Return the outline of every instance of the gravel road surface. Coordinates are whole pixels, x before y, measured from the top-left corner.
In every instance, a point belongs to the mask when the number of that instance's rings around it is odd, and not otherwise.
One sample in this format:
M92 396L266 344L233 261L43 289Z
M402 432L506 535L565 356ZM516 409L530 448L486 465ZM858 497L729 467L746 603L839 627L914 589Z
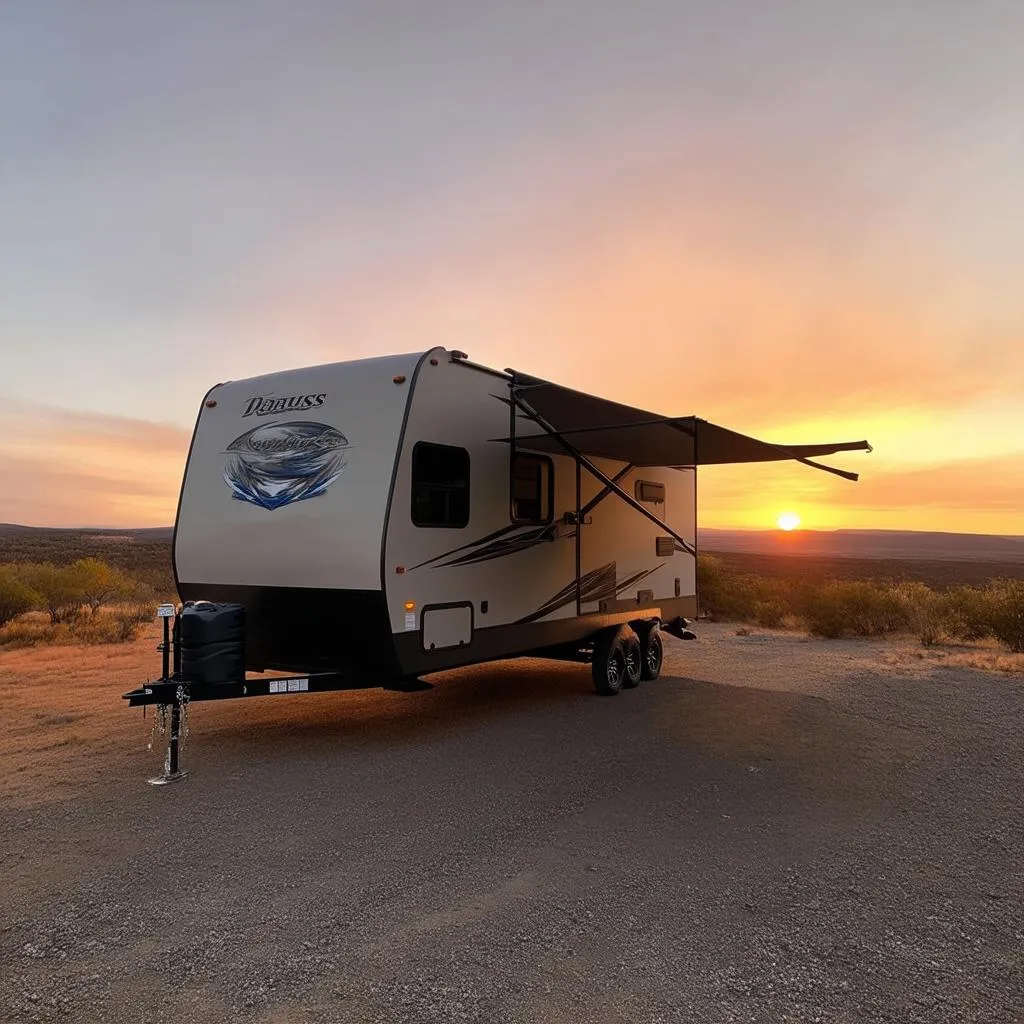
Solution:
M587 668L527 660L445 674L431 692L289 696L195 707L182 759L191 777L174 787L150 787L160 759L144 750L149 723L120 705L130 669L112 661L111 678L64 682L55 663L0 672L7 722L0 832L6 877L0 898L0 1020L107 1022L606 1022L1024 1022L1024 679L897 658L885 643L821 641L703 626L697 643L666 639L665 676L610 700L593 695Z

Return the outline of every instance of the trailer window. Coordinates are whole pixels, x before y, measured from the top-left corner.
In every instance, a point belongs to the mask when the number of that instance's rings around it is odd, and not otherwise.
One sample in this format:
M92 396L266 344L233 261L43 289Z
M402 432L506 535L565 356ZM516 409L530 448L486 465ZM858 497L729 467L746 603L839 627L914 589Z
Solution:
M464 448L417 441L412 452L412 520L415 526L423 527L464 528L469 523L470 498L469 485L470 453Z
M544 456L517 454L512 457L511 474L511 518L514 523L550 523L553 517L553 485L554 471L552 461Z

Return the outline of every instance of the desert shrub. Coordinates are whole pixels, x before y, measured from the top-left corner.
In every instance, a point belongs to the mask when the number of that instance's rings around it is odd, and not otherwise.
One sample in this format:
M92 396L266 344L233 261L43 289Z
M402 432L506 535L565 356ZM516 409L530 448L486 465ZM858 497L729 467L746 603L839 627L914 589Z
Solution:
M791 627L803 624L813 633L823 637L861 636L872 637L910 631L926 646L958 640L972 642L993 636L1015 653L1024 653L1024 579L995 579L984 588L961 586L937 591L917 581L813 580L784 580L732 573L715 556L700 555L697 572L701 610L712 619L752 623L768 628Z
M153 621L156 614L156 604L137 596L133 601L124 604L114 610L112 617L117 624L119 642L126 642L135 638L143 626Z
M883 586L863 581L830 581L803 591L803 615L811 632L824 637L835 638L846 635L867 636L878 636L906 629L909 624L907 609L896 588Z
M789 616L789 611L783 602L774 598L758 601L755 606L755 619L757 624L765 628L781 628Z
M987 620L992 635L1015 653L1024 653L1024 580L1012 579L994 579L985 592L985 602L987 606Z
M726 571L720 560L712 556L700 555L698 559L697 580L701 612L714 620L735 621L758 621L767 626L781 621L785 613L785 602L780 601L781 581L767 580L751 574L739 575ZM780 609L774 606L781 604L781 614Z
M39 607L47 612L53 625L73 622L80 616L84 597L79 581L68 567L59 567L49 563L26 563L15 567L22 582L40 595Z
M927 646L958 641L976 642L992 634L990 609L991 603L988 591L970 587L955 587L945 591L937 592L920 583L903 583L898 589L907 611L910 630Z
M127 596L136 584L118 570L95 558L78 559L64 570L67 574L69 588L90 608L90 614L94 616L101 606L119 597Z
M29 615L10 622L0 628L0 649L15 649L35 646L39 644L65 643L70 641L71 635L70 627L66 624L52 625L45 616L38 618Z
M697 592L701 611L711 614L713 609L720 604L725 573L721 560L713 556L701 554L697 556L696 571Z
M709 606L709 613L713 618L731 621L752 621L755 616L755 611L759 596L755 577L747 576L725 576L720 584L715 603Z
M745 585L753 594L753 619L759 625L766 628L780 628L793 613L791 588L785 581L760 577L745 577Z
M8 566L0 566L0 627L37 607L42 598Z
M801 618L805 621L810 632L822 637L831 638L840 638L849 631L849 622L838 584L830 584L826 583L812 589L807 587L802 588L800 614Z
M83 617L71 628L75 641L90 645L107 644L121 642L121 631L114 615L102 614L102 615Z
M920 639L922 645L929 646L948 641L955 636L955 626L951 606L945 595L937 593L922 582L906 581L890 585L889 589L899 608L901 617L907 629Z
M973 587L964 586L949 589L943 596L950 622L951 638L969 642L979 641L991 635L989 591Z

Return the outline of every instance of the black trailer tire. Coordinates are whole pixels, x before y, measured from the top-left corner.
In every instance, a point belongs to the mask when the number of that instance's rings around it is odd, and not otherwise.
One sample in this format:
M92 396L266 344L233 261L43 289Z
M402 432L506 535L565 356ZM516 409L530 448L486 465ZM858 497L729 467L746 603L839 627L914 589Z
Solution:
M640 639L634 631L630 630L627 632L623 630L622 642L625 659L625 673L622 684L624 688L636 688L641 683L643 664L642 649Z
M663 644L658 626L656 625L641 636L641 678L645 680L656 680L660 674L663 661Z
M622 636L618 630L610 629L599 633L594 642L591 662L593 682L598 693L604 696L615 696L621 691L626 673L626 659Z

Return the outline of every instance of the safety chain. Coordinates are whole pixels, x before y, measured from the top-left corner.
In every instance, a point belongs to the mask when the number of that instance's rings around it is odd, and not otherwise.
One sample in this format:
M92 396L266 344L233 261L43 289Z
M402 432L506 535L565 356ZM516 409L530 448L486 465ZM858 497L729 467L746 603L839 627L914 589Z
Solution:
M158 735L161 740L167 736L168 728L168 716L172 705L160 703L154 706L156 711L149 739L147 743L147 751L153 751ZM184 686L178 685L176 692L176 701L181 709L181 715L179 729L179 744L190 736L189 715L190 697Z
M179 735L179 741L182 742L190 735L189 724L188 725L190 698L188 693L183 685L178 685L176 693L176 699L181 708L181 717Z
M152 751L158 734L162 738L166 735L167 725L167 714L169 705L163 704L157 704L150 736L147 746L147 750Z

